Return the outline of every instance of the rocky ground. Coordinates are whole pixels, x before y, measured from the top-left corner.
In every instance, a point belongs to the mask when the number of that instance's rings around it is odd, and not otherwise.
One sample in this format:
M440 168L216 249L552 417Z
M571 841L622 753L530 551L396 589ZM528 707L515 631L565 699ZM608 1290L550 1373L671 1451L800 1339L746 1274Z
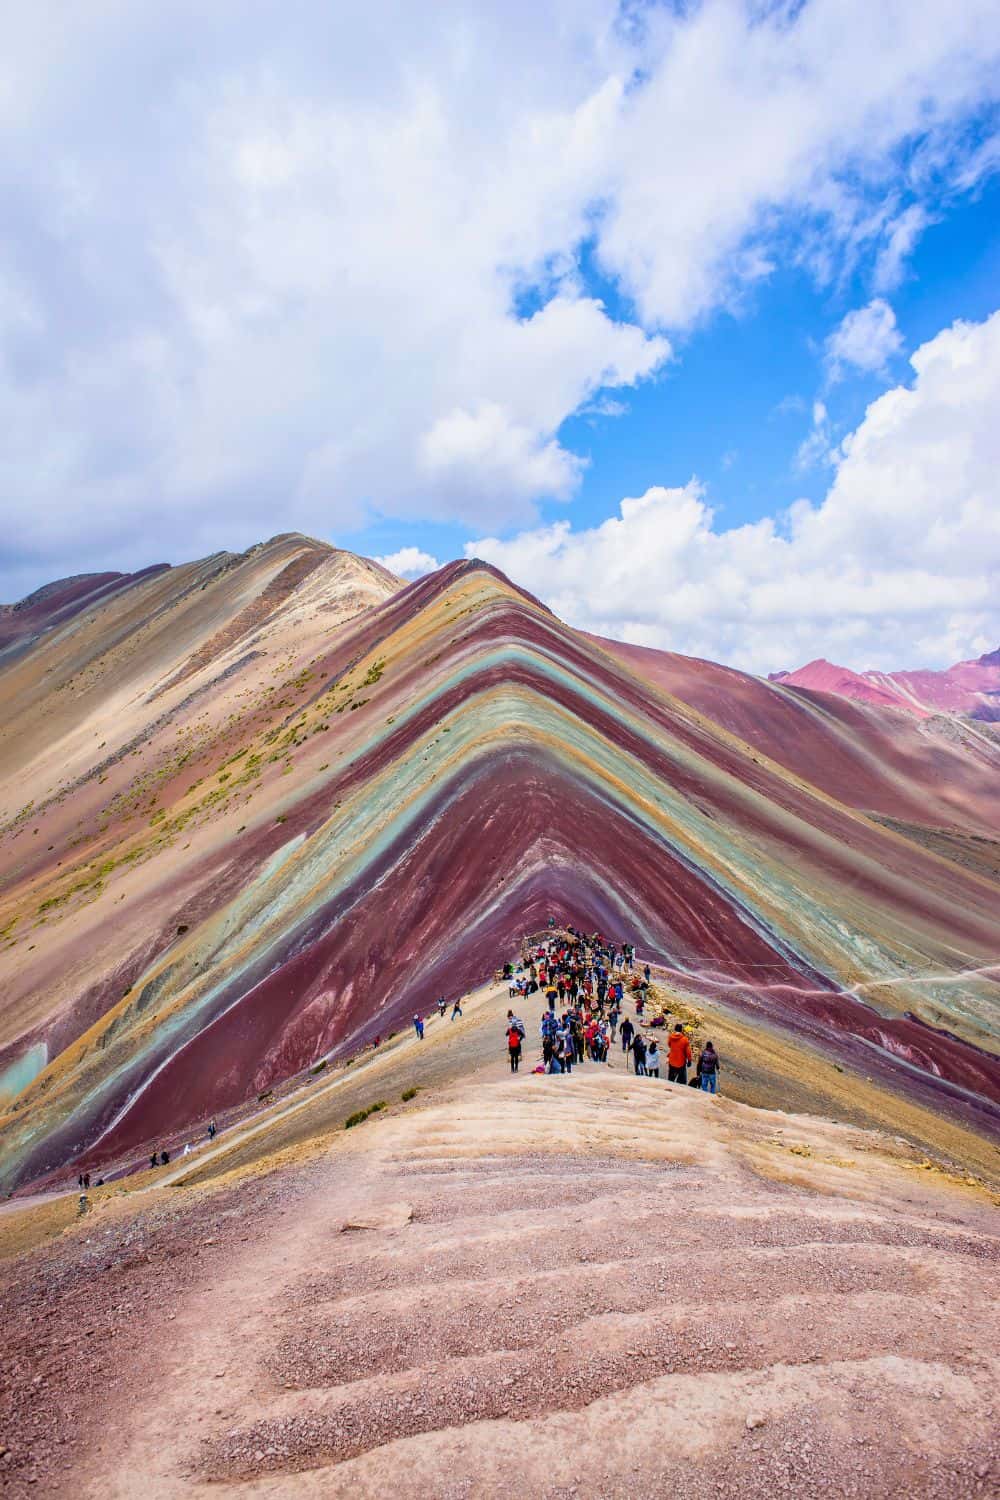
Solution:
M589 1064L569 1078L505 1074L501 1050L447 1082L440 1059L474 1052L474 1020L384 1058L366 1088L388 1094L406 1057L439 1082L359 1125L286 1152L277 1169L147 1192L105 1194L63 1235L0 1266L4 1313L2 1479L5 1493L114 1497L286 1496L657 1496L991 1496L1000 1484L1000 1313L996 1299L1000 1214L987 1192L921 1166L889 1139L842 1124L761 1110ZM498 1031L506 994L492 992L483 1024Z

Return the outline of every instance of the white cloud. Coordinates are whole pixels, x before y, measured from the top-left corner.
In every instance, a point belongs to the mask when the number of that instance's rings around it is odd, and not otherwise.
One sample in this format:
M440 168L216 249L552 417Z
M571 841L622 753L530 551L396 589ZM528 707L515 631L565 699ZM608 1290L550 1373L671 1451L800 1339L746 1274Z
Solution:
M1000 639L1000 515L996 489L1000 463L1000 318L1000 311L982 324L955 323L915 351L913 385L894 387L871 405L857 430L842 443L834 481L821 505L799 500L786 516L720 532L698 481L677 488L656 487L621 504L619 515L590 530L574 532L567 520L503 540L478 541L466 549L495 563L574 624L612 637L718 659L761 672L823 655L860 670L869 666L944 665Z
M803 472L823 464L831 465L836 462L837 450L827 408L824 402L818 399L813 402L812 411L812 429L798 447L796 458L796 466L799 471Z
M407 546L391 554L379 557L375 560L398 576L413 579L434 571L441 565L437 559L430 554L414 546Z
M892 307L883 299L878 297L864 307L850 311L826 341L825 352L828 369L832 379L842 378L845 366L869 374L880 374L885 372L891 359L902 351L903 343Z
M873 277L874 288L880 292L891 291L902 281L905 271L905 264L921 235L933 219L922 204L916 203L910 205L889 223L884 243L876 258Z
M971 159L963 128L997 92L1000 12L992 0L810 0L804 5L711 0L690 7L620 5L618 0L439 0L432 8L373 0L177 3L156 11L97 0L62 10L55 30L47 7L17 7L6 24L0 67L0 201L5 231L0 253L0 476L8 577L144 562L159 554L245 544L282 526L330 535L371 514L464 522L470 529L531 524L539 497L571 495L582 461L559 436L565 418L652 375L671 354L663 331L688 328L822 235L826 273L861 247L897 278L918 229L917 209L876 211L917 136L936 152L938 178L959 182ZM634 299L634 318L589 296L581 248L587 243L616 291Z

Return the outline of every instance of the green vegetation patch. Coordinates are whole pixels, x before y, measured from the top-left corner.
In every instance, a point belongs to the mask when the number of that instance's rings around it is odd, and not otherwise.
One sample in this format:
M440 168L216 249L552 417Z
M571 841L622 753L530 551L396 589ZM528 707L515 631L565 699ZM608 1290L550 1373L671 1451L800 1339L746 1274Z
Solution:
M388 1107L387 1101L378 1101L350 1115L345 1122L344 1128L349 1129L361 1123L371 1115Z

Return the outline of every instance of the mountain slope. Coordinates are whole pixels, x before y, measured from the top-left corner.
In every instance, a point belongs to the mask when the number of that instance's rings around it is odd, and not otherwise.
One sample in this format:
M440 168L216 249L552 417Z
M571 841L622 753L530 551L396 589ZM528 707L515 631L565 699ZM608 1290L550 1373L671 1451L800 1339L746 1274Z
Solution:
M129 591L127 602L90 611L0 675L0 701L15 706L18 728L0 746L8 813L0 844L3 1007L0 1064L8 1069L6 1185L36 1179L73 1161L104 1164L244 1100L328 1055L348 1055L434 1000L480 981L501 953L550 916L634 940L669 972L680 993L726 1005L744 1027L775 1027L973 1132L989 1136L1000 1122L1000 1066L994 1053L1000 914L997 883L907 835L909 823L949 828L958 839L1000 835L996 754L987 743L901 742L858 710L839 719L788 705L795 695L699 662L665 669L695 685L686 695L564 624L485 564L453 564L405 588L379 567L301 538L280 538L244 557L177 568ZM808 748L787 752L797 733L760 715L759 693L810 725ZM846 795L856 766L869 776L859 800ZM750 721L764 724L765 750L749 736Z

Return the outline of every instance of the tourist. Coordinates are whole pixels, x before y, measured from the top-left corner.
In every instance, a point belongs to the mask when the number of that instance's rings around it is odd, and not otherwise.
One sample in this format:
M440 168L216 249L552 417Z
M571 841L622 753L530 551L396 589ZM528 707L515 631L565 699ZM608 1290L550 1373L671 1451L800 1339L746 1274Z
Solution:
M445 1014L447 1002L444 996L440 996L437 1001L437 1006L439 1018L443 1019Z
M159 1165L158 1153L154 1151L151 1155L150 1160L150 1165L152 1169ZM82 1180L81 1185L82 1187Z
M506 1036L511 1072L518 1073L521 1056L523 1032L516 1020L509 1013L508 1026Z
M649 1041L647 1049L645 1063L645 1069L647 1076L659 1078L660 1055L655 1038Z
M463 1014L459 997L453 1002L453 1007L450 1019L453 1021L456 1017L461 1017Z
M645 1075L646 1053L646 1042L640 1033L636 1033L632 1043L633 1064L636 1077Z
M418 1039L423 1041L424 1033L424 1020L420 1014L414 1014L412 1023Z
M682 1023L677 1022L668 1039L668 1080L687 1085L687 1068L693 1058L690 1043L684 1032Z
M713 1094L717 1093L717 1085L720 1066L719 1056L711 1041L707 1041L701 1052L698 1065L698 1072L700 1077L702 1090Z
M209 1140L213 1140L217 1132L217 1127L215 1119L213 1117L208 1127L208 1134Z
M635 1033L635 1028L630 1018L626 1017L621 1021L619 1030L621 1041L622 1049L626 1056L627 1062L627 1054L632 1044L632 1040Z
M575 1014L571 1023L576 1062L583 1064L585 1053L585 1030L579 1014Z

